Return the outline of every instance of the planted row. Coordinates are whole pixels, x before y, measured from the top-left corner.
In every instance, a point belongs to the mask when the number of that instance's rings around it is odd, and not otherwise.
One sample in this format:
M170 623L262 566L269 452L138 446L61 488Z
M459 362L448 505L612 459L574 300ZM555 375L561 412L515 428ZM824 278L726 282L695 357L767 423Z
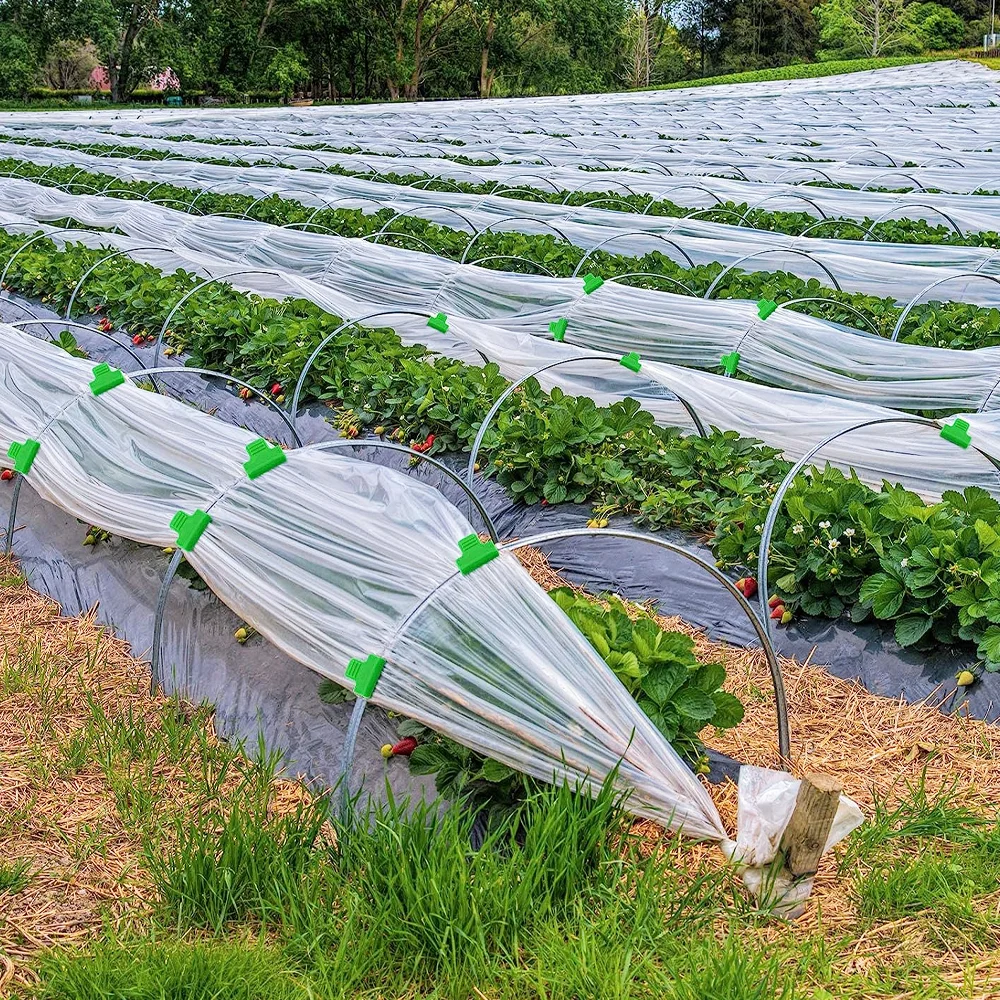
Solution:
M750 203L722 202L700 211L650 194L632 193L613 185L607 190L572 190L535 187L522 183L508 187L503 181L469 182L424 174L354 170L335 163L324 167L312 163L294 165L273 161L181 156L172 151L117 144L80 144L66 141L2 137L0 142L76 149L96 156L121 157L151 160L178 159L240 167L268 166L354 177L387 184L409 186L419 183L421 188L486 196L498 191L502 197L561 205L582 206L593 203L607 209L683 219L694 212L699 219L798 236L811 226L813 236L846 240L866 238L889 243L1000 247L1000 234L990 230L959 232L944 224L935 225L923 219L902 218L879 221L867 216L862 220L834 216L820 217L805 211L784 211L751 207ZM307 152L330 152L345 155L366 154L361 147L317 143L291 145ZM174 141L190 141L219 146L259 146L256 140L235 140L182 135L168 137ZM476 159L459 154L445 157L463 166L494 166L496 161ZM814 180L800 186L857 190L855 185ZM906 193L908 189L868 187L869 192ZM643 174L643 170L592 170L596 173ZM974 195L995 195L996 191L978 190ZM397 154L373 154L391 161ZM693 176L690 184L697 186L700 178ZM922 194L935 193L934 189L923 189ZM661 134L663 140L677 138Z
M391 230L379 238L384 242L396 242L405 247L426 246L450 260L462 260L473 235L387 208L368 214L359 209L316 209L276 194L262 199L248 195L225 194L159 182L130 181L110 175L89 173L73 167L46 167L14 159L0 160L0 174L14 175L73 193L92 194L107 191L115 197L151 198L172 208L201 215L220 214L251 217L257 221L357 238L371 237L392 222ZM824 286L817 278L804 279L788 272L730 270L713 293L718 298L783 301L819 297L822 301L798 302L791 308L826 320L869 330L854 310L866 315L884 337L891 333L901 313L894 299L839 291ZM1000 310L965 303L932 301L918 305L910 313L907 330L899 336L903 342L955 349L971 349L1000 345ZM587 251L551 235L488 231L476 238L474 259L491 268L528 274L543 269L556 276L571 277ZM683 267L658 251L634 258L600 250L587 257L587 269L607 276L632 274L653 275L623 279L633 285L703 295L724 270L720 263Z
M932 506L898 486L874 490L838 471L829 469L797 478L778 520L769 582L789 608L827 617L870 615L893 623L902 644L975 645L988 670L1000 662L1000 505L981 489L949 494ZM675 527L712 534L721 566L754 565L765 514L790 464L773 447L714 428L705 439L660 426L632 399L601 408L588 398L545 391L532 379L507 400L485 439L486 469L524 503L591 503L598 519L623 513L652 528ZM429 451L468 450L485 414L507 384L494 363L479 367L436 356L420 345L403 345L393 331L356 328L340 332L309 374L304 398L332 406L331 418L352 438L365 426L398 440L430 444ZM222 284L207 287L176 315L169 342L195 365L229 371L263 388L293 383L318 341L341 322L306 301L277 302L243 294ZM199 279L183 272L165 276L150 266L119 258L95 270L77 301L80 311L98 310L134 336L158 330L171 306ZM7 274L10 286L63 307L80 276L103 252L75 246L61 251L45 239L22 251ZM7 261L26 236L0 236L0 260Z

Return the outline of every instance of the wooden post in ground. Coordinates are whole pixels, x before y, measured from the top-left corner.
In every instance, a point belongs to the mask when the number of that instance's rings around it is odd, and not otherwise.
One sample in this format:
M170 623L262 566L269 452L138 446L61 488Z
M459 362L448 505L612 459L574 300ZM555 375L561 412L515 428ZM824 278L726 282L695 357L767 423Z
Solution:
M772 866L769 881L771 890L763 896L782 917L793 918L801 913L804 901L808 896L838 809L842 787L840 781L828 775L807 774L801 780L793 812L780 841L778 853Z

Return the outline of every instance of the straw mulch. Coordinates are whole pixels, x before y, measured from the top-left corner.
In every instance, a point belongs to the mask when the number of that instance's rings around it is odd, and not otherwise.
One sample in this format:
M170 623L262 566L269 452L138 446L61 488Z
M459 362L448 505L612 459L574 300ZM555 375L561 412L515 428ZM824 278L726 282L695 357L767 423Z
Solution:
M943 689L921 705L871 695L860 684L835 678L819 665L781 657L780 664L786 690L791 733L790 771L797 776L816 771L838 778L847 794L870 816L876 799L891 806L906 798L908 789L922 781L929 794L955 787L960 805L995 820L1000 800L1000 728L971 718L961 711L945 715L938 707L955 689ZM775 941L785 934L822 934L831 940L847 935L855 939L846 973L861 972L906 951L926 957L952 986L972 988L964 995L980 1000L1000 1000L1000 939L994 949L974 952L964 945L957 955L927 938L928 913L863 929L852 899L836 869L844 850L838 847L821 865L807 909L790 930L779 921L750 932ZM729 674L726 687L744 701L747 716L739 726L726 733L703 733L709 746L744 763L767 767L779 767L776 724L770 672L762 651L737 648L709 640L703 632L674 617L657 617L662 627L691 635L700 660L724 662ZM537 581L548 589L567 584L538 551L518 550L522 562ZM729 832L736 831L737 786L728 781L709 789ZM688 861L716 863L722 856L713 846L684 847ZM662 831L652 823L640 822L635 827L653 849L664 841ZM919 840L893 848L903 853L920 851L925 843ZM1000 885L987 905L1000 914Z
M127 646L97 625L93 615L61 619L56 606L17 579L17 565L0 559L0 861L30 859L35 874L26 889L12 896L0 894L0 996L31 981L30 960L43 947L82 941L100 931L105 921L140 921L149 911L151 892L138 833L124 828L102 767L89 761L74 769L65 767L66 745L92 714L84 695L89 695L112 716L129 710L155 723L166 702L162 697L149 697L147 666L130 655ZM929 789L958 784L964 805L994 817L1000 796L1000 739L995 728L958 715L946 716L930 705L910 705L872 696L856 685L833 678L819 666L782 659L792 730L792 771L836 774L847 793L869 811L876 795L891 802L924 773ZM715 748L745 762L774 767L777 751L769 672L761 654L717 644L678 619L663 619L662 625L692 634L702 657L724 661L731 677L727 686L748 704L747 719L735 731L709 739ZM900 948L925 949L919 917L859 933L857 915L830 859L820 871L810 906L793 932L855 937L851 971L861 971ZM969 955L938 957L941 973L958 987L971 967L976 981L975 998L1000 997L1000 953ZM3 684L10 668L33 657L36 649L46 682L35 686ZM565 583L539 553L522 550L518 554L536 580L548 589ZM169 766L164 763L164 810L182 810L192 805L182 781L171 784ZM728 828L735 827L735 787L726 783L711 790ZM718 857L714 847L685 847L686 864ZM304 793L296 782L283 782L276 802L295 803ZM654 851L664 838L653 824L636 824ZM775 937L788 932L779 924L749 932ZM61 691L57 697L44 698L44 690Z

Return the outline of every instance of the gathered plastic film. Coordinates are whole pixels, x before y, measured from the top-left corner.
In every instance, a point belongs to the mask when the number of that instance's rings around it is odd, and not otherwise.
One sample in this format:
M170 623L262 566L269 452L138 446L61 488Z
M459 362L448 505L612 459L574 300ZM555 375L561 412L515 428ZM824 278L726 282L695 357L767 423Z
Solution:
M703 423L758 438L781 449L788 458L797 460L836 432L870 421L898 418L901 413L890 408L825 395L774 388L653 361L643 361L640 373L631 372L618 364L620 354L607 353L606 360L574 360L539 375L541 383L606 404L629 396L638 400L661 424L693 429L691 418L677 397L691 405ZM970 426L976 449L962 449L942 439L934 427L876 425L854 431L828 444L817 459L853 469L874 486L886 479L899 482L930 498L948 489L979 485L993 492L1000 490L1000 473L980 452L1000 459L1000 411L963 414ZM508 378L517 378L553 362L592 357L601 352L536 335L552 312L527 320L512 315L509 327L468 317L469 309L451 318L445 335L431 330L422 317L405 314L427 300L397 295L369 325L394 327L406 340L425 343L434 351L481 364L480 352L497 363ZM209 274L228 275L233 285L268 295L309 299L335 315L352 318L372 315L372 296L350 296L285 270L236 274L233 261L206 254L144 251L140 257L168 270L183 266ZM437 258L344 240L346 250L383 255L385 272L369 272L366 288L387 284L390 295L403 287L398 269L393 283L390 262L429 268ZM450 283L447 290L482 299L487 275L501 282L519 282L525 289L536 288L542 279L474 269L485 278L479 288L470 273L464 286ZM892 345L872 338L870 342L925 358L935 354L958 365L963 353ZM586 297L566 279L543 279L566 296L598 302L610 283ZM152 227L164 225L161 207L135 206ZM94 233L88 238L95 245L128 245L126 238ZM969 372L983 394L989 391L990 374ZM230 225L231 219L192 220L190 225ZM329 270L342 278L346 271L340 256ZM930 368L924 371L929 386L943 380ZM72 242L86 235L73 229L61 235ZM281 239L296 239L290 232L254 225L280 233ZM718 306L748 308L746 303L714 303ZM622 297L634 298L636 290L620 288ZM650 292L651 303L662 301L664 293ZM854 342L869 344L869 339L846 334ZM789 322L805 319L821 328L828 325L800 316ZM131 213L122 212L119 222L124 228ZM234 236L233 246L247 246ZM244 269L264 265L244 262Z
M384 310L410 309L461 317L476 334L474 347L502 364L504 342L528 334L547 341L551 322L568 318L567 340L576 346L621 355L636 349L644 359L717 370L722 354L739 351L741 371L776 386L881 404L888 408L993 410L1000 407L1000 348L957 351L894 342L781 308L762 321L756 303L739 300L707 300L624 286L609 280L593 295L584 294L581 280L496 271L390 246L221 217L192 217L164 206L66 194L26 182L0 181L5 204L23 214L0 213L0 221L10 232L31 233L33 222L67 217L100 228L115 226L128 236L70 230L52 236L97 246L144 248L137 256L169 271L181 267L216 275L256 268L261 271L232 278L235 283L262 293L303 297L348 320ZM443 353L454 353L425 327L416 337ZM756 392L757 386L735 388L713 379L719 393ZM734 414L717 426L747 426ZM170 253L145 249L156 246L171 247ZM555 352L569 357L569 342ZM550 349L540 344L535 349L549 358Z

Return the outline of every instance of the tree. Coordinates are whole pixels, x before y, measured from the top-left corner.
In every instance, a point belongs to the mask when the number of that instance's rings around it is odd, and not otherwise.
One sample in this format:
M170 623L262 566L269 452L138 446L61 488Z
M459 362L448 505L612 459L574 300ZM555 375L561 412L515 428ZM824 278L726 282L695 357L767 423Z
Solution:
M420 83L427 71L435 52L435 48L439 35L454 15L468 4L471 0L377 0L375 8L392 34L392 54L386 77L387 88L393 101L401 96L409 100L417 99Z
M44 70L46 82L49 87L62 90L83 88L88 82L93 71L99 64L96 50L92 42L69 39L61 39L53 44L49 50Z
M956 48L963 44L967 28L961 17L952 10L936 2L928 2L910 5L907 10L913 29L925 49L936 51Z
M292 97L297 85L308 79L309 73L306 54L298 43L289 43L275 53L268 65L265 75L267 84L280 92L286 102Z
M496 68L491 63L491 56L498 29L509 28L516 23L526 24L525 14L535 22L531 30L517 32L517 39L513 44L518 50L528 44L544 29L546 20L551 14L546 0L473 0L470 9L470 15L479 32L480 40L479 81L479 97L486 98L491 96L496 76Z
M826 0L813 11L820 26L819 40L826 56L849 56L853 54L862 54L875 57L904 46L912 40L912 25L902 0Z
M149 59L143 45L145 34L157 20L158 8L157 0L85 0L77 6L73 20L77 22L76 26L84 28L78 35L92 38L100 58L107 68L112 101L117 103L126 99L146 77L158 67Z
M32 47L22 35L8 30L0 30L0 96L20 98L24 97L34 80L37 65Z

